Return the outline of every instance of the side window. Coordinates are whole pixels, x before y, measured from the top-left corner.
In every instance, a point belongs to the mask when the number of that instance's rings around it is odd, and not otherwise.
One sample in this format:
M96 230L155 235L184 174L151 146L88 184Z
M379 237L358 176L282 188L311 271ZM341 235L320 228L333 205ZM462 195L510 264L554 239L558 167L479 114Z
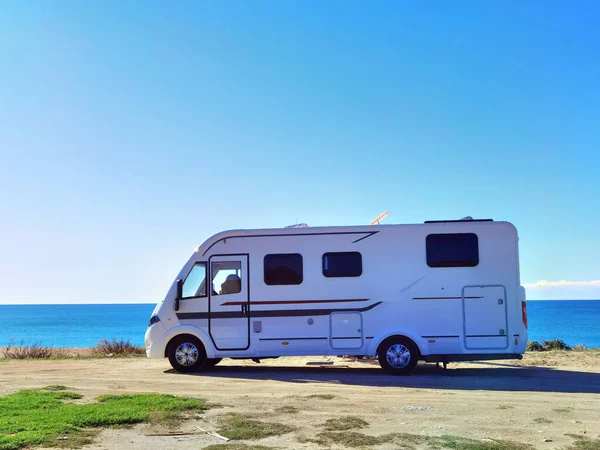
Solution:
M241 292L242 279L241 266L241 262L237 261L227 262L220 261L211 263L212 285L212 290L211 295L220 295L233 294Z
M183 298L198 297L202 297L206 296L206 263L196 263L191 270L183 283L182 296Z
M454 234L431 234L426 237L426 249L427 263L429 267L439 268L446 267L473 267L478 265L479 261L478 238L476 234L472 233L458 233Z
M264 282L268 285L294 285L301 284L303 280L303 259L301 254L270 254L265 256L264 261Z
M362 255L358 252L331 252L329 253L325 253L322 258L322 269L324 277L359 277L362 273Z

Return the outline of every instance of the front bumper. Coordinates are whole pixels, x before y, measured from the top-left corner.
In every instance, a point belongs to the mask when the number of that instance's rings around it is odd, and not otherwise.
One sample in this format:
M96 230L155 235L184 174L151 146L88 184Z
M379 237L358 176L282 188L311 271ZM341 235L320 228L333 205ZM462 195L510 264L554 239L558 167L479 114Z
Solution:
M145 343L146 353L148 358L165 358L166 336L166 329L160 321L150 326L145 333Z

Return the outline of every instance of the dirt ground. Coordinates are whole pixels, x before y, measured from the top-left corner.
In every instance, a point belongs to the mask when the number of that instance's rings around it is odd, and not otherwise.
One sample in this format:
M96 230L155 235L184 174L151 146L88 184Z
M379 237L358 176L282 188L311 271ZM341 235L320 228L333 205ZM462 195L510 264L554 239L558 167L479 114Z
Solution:
M267 438L253 443L281 448L323 448L314 443L298 443L298 437L314 437L325 420L346 415L359 416L370 424L359 432L375 436L396 432L435 436L450 435L481 440L500 439L524 443L543 449L566 448L574 439L565 434L577 434L597 438L600 434L600 351L530 353L521 361L450 364L446 371L431 364L418 366L410 377L395 377L384 374L377 364L334 357L286 358L266 360L258 364L248 361L224 360L210 373L187 375L174 373L166 360L150 360L143 358L13 361L0 361L0 395L53 384L64 385L92 400L100 394L115 393L152 392L194 396L224 406L211 409L199 419L184 421L178 431L195 434L175 436L148 436L158 434L155 426L144 424L128 429L105 429L88 449L145 449L158 446L163 448L194 449L224 442L208 434L198 434L200 428L211 431L216 430L216 416L232 411L251 414L262 420L279 422L297 427L297 431L280 436ZM274 409L286 405L298 407L297 414L276 413ZM332 399L306 398L315 394L332 394ZM382 445L374 448L393 448Z

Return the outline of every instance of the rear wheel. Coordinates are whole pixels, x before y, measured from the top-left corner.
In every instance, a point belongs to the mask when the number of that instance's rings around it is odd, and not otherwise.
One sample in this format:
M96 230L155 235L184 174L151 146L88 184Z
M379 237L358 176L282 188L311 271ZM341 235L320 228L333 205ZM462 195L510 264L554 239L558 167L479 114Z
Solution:
M202 343L198 338L190 335L181 335L173 339L169 345L167 353L170 363L175 370L182 373L189 373L204 370L208 366L207 361L206 352Z
M409 339L401 337L392 337L387 339L379 346L378 353L378 359L381 366L387 373L395 375L408 375L414 368L417 364L419 356L419 352L417 346Z

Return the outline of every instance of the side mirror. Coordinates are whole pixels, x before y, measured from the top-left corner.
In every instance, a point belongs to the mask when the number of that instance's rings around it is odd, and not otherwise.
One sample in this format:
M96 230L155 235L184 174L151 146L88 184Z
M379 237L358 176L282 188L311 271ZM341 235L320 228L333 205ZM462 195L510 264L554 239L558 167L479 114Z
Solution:
M183 280L179 279L177 279L176 284L176 296L174 306L174 310L178 312L180 304L180 299L182 298L183 294L182 295L183 287Z

